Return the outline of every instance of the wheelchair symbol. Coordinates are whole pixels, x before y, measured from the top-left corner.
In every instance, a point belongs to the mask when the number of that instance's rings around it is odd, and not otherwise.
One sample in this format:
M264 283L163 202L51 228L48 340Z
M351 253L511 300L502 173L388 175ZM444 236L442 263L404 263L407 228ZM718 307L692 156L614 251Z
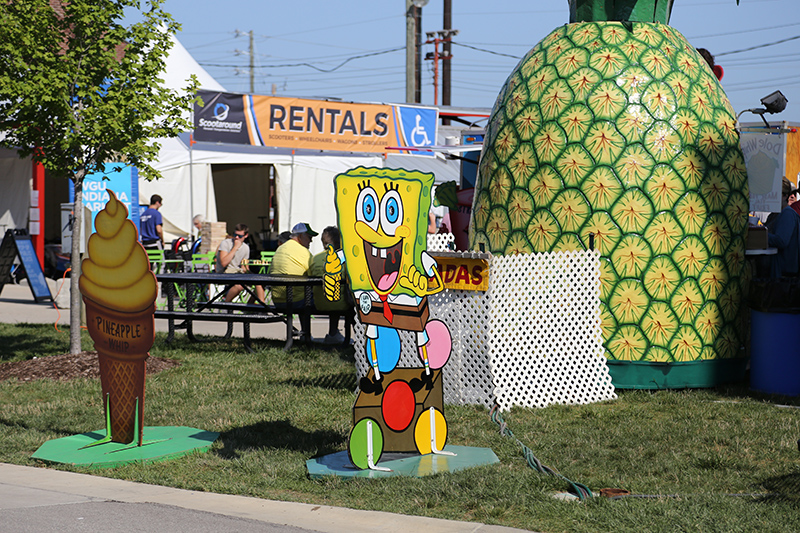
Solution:
M420 123L421 121L421 115L415 115L416 123L415 127L411 130L411 141L414 146L425 146L430 144L430 142L425 129ZM422 137L422 141L418 141L418 137Z

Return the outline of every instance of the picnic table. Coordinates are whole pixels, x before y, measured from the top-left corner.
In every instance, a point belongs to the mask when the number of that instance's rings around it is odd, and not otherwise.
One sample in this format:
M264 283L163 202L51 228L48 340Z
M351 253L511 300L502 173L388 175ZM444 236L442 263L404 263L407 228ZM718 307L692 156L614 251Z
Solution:
M289 350L293 343L293 315L298 314L326 314L315 309L313 305L313 287L322 285L323 281L321 277L242 273L229 273L175 272L157 274L158 281L162 283L167 296L166 309L157 309L154 314L155 318L168 320L168 343L174 339L175 328L185 328L191 341L196 340L192 328L193 321L215 321L228 323L227 339L231 334L234 321L243 323L245 347L251 351L250 336L250 323L261 323L284 322L286 326L286 340L285 349ZM259 285L269 288L280 286L286 287L287 302L293 301L293 290L303 289L304 297L302 307L293 309L289 306L278 307L273 304L259 302L255 296L254 287ZM224 298L230 288L235 285L242 285L247 293L252 296L252 303L224 302ZM196 287L215 286L207 301L196 301L197 290L192 290L192 286ZM176 305L180 286L184 287L183 294L184 306ZM346 323L348 343L350 334L349 324Z

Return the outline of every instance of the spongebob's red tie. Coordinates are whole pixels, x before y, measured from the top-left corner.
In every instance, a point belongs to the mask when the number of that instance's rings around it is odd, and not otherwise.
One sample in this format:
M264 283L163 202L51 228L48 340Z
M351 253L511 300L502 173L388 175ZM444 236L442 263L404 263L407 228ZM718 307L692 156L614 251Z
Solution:
M393 314L391 310L387 301L388 295L378 295L383 305L383 314L390 324L393 322Z

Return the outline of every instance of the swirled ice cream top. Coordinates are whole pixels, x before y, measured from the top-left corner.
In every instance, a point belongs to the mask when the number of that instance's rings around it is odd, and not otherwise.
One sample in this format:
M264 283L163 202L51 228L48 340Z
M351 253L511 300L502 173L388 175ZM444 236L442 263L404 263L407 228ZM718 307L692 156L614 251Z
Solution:
M88 257L81 262L82 273L79 280L80 291L83 296L103 306L123 312L134 313L145 309L153 304L157 295L157 285L155 277L150 270L147 254L138 241L138 235L135 225L127 218L128 210L116 197L112 191L108 190L110 198L105 208L97 214L95 221L96 232L90 237L87 245Z

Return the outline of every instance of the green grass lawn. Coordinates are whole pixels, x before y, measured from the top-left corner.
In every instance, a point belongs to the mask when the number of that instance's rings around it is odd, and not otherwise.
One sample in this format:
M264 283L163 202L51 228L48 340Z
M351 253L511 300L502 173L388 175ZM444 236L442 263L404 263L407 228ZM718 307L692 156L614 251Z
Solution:
M239 340L191 344L182 336L169 346L160 333L150 354L180 360L182 365L147 378L146 425L189 426L221 433L209 453L191 455L169 462L87 471L92 474L188 489L488 523L548 532L567 531L776 531L800 531L800 398L769 397L749 392L745 384L695 391L618 391L618 400L583 406L553 406L543 409L514 409L502 415L516 439L501 435L485 407L447 406L449 444L490 447L500 459L500 464L423 478L309 480L304 462L312 457L346 449L356 382L352 354L299 347L285 354L279 342L256 341L257 354L247 353ZM100 429L103 425L99 378L68 381L0 382L0 462L37 465L29 456L47 440ZM0 362L65 353L68 345L68 329L57 332L50 325L0 325ZM552 495L567 488L563 480L536 472L527 465L519 442L526 444L543 463L596 491L608 487L625 488L636 496L623 499L592 498L583 502L555 500ZM87 335L84 348L92 347Z

